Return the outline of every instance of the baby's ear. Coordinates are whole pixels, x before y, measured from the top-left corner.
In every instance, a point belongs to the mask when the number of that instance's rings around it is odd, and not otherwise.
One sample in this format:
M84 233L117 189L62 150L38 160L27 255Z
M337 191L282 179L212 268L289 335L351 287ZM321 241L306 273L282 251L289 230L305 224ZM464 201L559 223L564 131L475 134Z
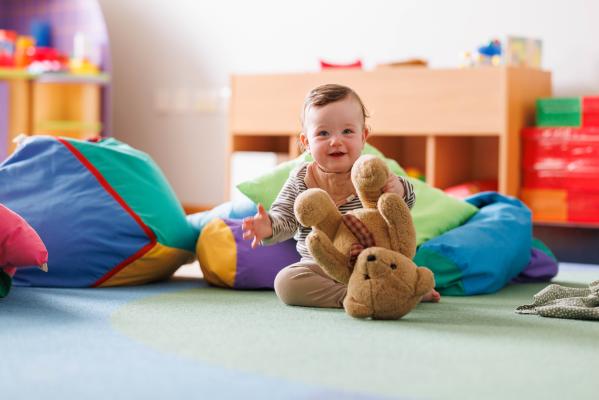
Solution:
M300 143L304 151L309 151L309 146L308 139L305 133L302 131L299 136Z

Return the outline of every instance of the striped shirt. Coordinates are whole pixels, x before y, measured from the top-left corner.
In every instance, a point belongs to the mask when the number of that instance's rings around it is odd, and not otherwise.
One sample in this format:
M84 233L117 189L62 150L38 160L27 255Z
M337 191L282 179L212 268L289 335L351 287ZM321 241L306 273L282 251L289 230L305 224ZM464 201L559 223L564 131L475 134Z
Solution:
M269 212L269 216L271 220L273 235L269 238L262 241L266 244L271 244L280 242L293 237L297 242L296 248L303 261L314 261L306 245L306 238L313 228L305 227L301 225L294 215L294 204L295 200L299 194L308 189L305 182L308 163L304 163L293 171L278 195ZM404 190L404 194L403 199L411 210L415 202L415 195L412 184L403 178L398 176ZM362 204L357 196L352 196L348 202L338 207L339 211L343 214L356 209L363 208Z

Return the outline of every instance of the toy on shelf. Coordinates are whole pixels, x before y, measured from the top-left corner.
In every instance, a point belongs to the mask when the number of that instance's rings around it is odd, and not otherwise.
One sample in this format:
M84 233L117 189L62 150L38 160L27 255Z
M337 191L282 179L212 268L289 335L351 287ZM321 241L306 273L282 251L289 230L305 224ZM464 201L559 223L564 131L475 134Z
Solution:
M420 169L416 167L409 166L405 168L405 170L406 174L410 177L417 179L424 182L426 180L425 178L425 174Z
M501 61L502 53L502 48L500 40L494 39L487 44L478 48L478 63L481 65L491 65L495 66L500 65Z
M73 42L73 54L69 62L69 71L76 74L99 74L99 69L98 65L90 61L89 43L85 35L81 32L77 32L74 37Z
M475 52L467 51L462 54L461 68L465 68L481 66L497 66L501 65L516 66L521 66L533 68L541 68L541 64L542 42L537 39L523 37L507 36L503 42L498 39L492 39L486 45L479 46Z
M17 35L16 31L6 30L0 30L0 67L14 67L14 60L15 46Z
M16 44L14 60L16 68L24 69L30 64L32 60L30 55L32 51L30 49L34 47L35 43L34 38L30 36L19 35L17 39Z
M429 62L425 59L417 58L410 58L408 59L400 60L396 61L377 64L376 68L388 68L409 67L427 67Z
M35 74L47 72L58 72L65 71L67 67L67 57L62 54L56 49L48 47L29 47L27 51L27 56L30 62L27 67L28 71Z
M497 180L477 180L473 181L465 182L464 183L446 188L444 192L449 195L456 198L463 199L470 196L481 192L490 191L497 191L498 185Z
M334 69L347 68L351 69L353 68L358 69L362 69L363 65L362 64L362 60L358 59L357 60L351 63L345 64L341 64L331 63L323 60L319 60L321 69L323 70L328 69Z

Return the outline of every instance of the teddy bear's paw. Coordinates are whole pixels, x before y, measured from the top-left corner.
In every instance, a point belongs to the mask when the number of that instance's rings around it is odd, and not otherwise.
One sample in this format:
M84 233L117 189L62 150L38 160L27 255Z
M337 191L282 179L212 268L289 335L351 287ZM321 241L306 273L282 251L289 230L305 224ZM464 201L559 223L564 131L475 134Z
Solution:
M353 298L352 296L348 295L345 299L343 303L346 313L352 317L356 318L360 318L362 319L371 317L373 313L371 308Z
M384 161L377 157L370 155L363 155L355 162L351 172L352 180L357 191L376 192L380 195L380 194L388 179L390 173Z
M328 236L323 232L315 228L306 238L306 244L310 252L318 264L330 277L339 282L347 284L350 278L351 271L349 267L349 256L342 254L336 249Z
M333 202L329 195L323 189L312 188L301 193L296 199L294 205L294 212L299 221L303 226L310 227L317 226L322 222L326 220L329 216L337 211Z

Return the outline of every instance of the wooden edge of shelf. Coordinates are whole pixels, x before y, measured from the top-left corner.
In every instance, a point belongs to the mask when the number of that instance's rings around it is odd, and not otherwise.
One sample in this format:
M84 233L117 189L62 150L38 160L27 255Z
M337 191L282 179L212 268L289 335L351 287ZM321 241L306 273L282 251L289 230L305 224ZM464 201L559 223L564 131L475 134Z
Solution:
M34 130L39 131L89 131L100 132L103 128L102 123L98 122L65 121L40 121L35 126Z
M104 73L96 74L84 74L62 73L42 73L34 77L35 81L41 83L73 83L90 84L107 85L110 81L110 76Z
M111 79L109 74L105 73L93 74L77 74L66 72L55 72L33 73L22 69L4 68L0 68L0 79L6 80L19 79L23 79L30 80L42 83L74 83L106 85L109 84Z

